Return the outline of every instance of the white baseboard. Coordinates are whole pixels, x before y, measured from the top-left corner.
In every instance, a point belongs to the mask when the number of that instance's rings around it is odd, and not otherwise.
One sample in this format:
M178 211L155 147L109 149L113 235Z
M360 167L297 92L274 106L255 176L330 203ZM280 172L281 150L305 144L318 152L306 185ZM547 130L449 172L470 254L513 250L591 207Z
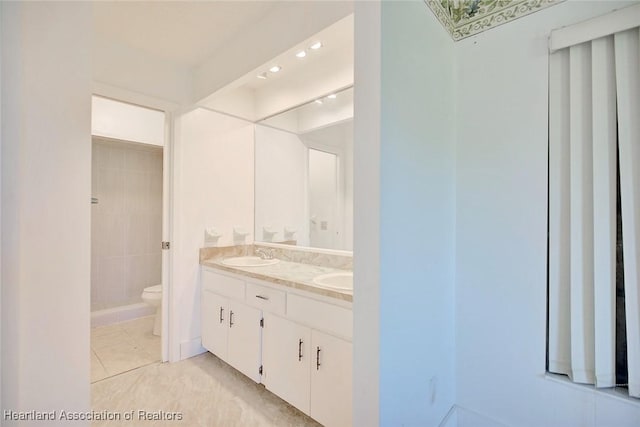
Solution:
M438 427L457 427L458 425L457 412L458 408L455 404L454 405L453 404L448 412L439 424Z
M200 337L187 341L183 341L180 346L180 361L203 353L207 351L206 349L202 347L201 342L201 338Z
M155 308L145 303L139 303L91 312L91 327L105 326L155 314L156 310Z
M503 424L484 415L478 413L474 411L456 405L457 427L508 427Z

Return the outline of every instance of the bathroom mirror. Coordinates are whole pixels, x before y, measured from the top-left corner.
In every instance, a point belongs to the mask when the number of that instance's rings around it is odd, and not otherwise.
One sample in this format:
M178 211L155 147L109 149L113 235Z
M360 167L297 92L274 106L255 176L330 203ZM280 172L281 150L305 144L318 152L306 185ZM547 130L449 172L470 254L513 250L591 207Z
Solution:
M256 125L255 135L255 240L258 241L327 249L352 250L353 244L353 87L329 93L308 103L263 120Z

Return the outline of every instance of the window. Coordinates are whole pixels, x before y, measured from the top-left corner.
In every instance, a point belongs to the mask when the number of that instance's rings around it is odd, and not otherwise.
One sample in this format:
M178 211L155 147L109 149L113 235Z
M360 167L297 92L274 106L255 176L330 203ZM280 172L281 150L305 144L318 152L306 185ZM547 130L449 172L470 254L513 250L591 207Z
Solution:
M599 388L622 386L627 388L629 396L640 397L640 119L640 22L629 25L629 10L622 10L597 19L598 25L586 23L560 30L551 39L551 46L558 48L550 54L549 117L549 206L548 279L549 298L548 325L548 372L567 374L574 382L594 385ZM634 14L640 17L640 8L633 6Z

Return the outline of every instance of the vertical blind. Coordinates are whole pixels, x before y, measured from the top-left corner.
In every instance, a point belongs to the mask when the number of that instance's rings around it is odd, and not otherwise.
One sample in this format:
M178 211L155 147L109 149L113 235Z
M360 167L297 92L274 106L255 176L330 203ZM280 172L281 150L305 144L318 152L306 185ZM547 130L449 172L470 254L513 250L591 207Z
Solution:
M560 49L550 54L549 117L549 303L548 366L549 372L567 374L574 382L592 384L599 388L616 386L616 222L617 180L619 175L623 238L626 327L629 395L640 398L640 227L640 31L637 27Z

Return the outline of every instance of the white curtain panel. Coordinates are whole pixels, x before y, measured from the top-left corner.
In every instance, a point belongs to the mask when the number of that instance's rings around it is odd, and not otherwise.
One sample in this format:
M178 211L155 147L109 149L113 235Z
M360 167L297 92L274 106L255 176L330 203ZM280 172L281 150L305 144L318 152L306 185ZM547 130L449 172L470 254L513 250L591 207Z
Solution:
M640 34L637 28L615 34L615 59L618 107L619 148L623 238L627 341L627 351L629 378L629 394L640 398L640 292L638 264L640 253L640 55Z
M609 388L615 385L616 283L616 140L619 144L626 313L629 392L631 396L640 397L640 303L638 262L640 254L640 33L636 28L574 45L553 52L550 57L549 176L549 372L568 374L573 381Z
M593 117L598 119L592 121L593 137L593 160L594 224L593 228L594 238L594 291L595 363L596 385L600 387L610 387L615 385L616 265L616 193L617 189L616 180L617 169L616 160L616 93L613 38L607 37L592 41L592 95Z

